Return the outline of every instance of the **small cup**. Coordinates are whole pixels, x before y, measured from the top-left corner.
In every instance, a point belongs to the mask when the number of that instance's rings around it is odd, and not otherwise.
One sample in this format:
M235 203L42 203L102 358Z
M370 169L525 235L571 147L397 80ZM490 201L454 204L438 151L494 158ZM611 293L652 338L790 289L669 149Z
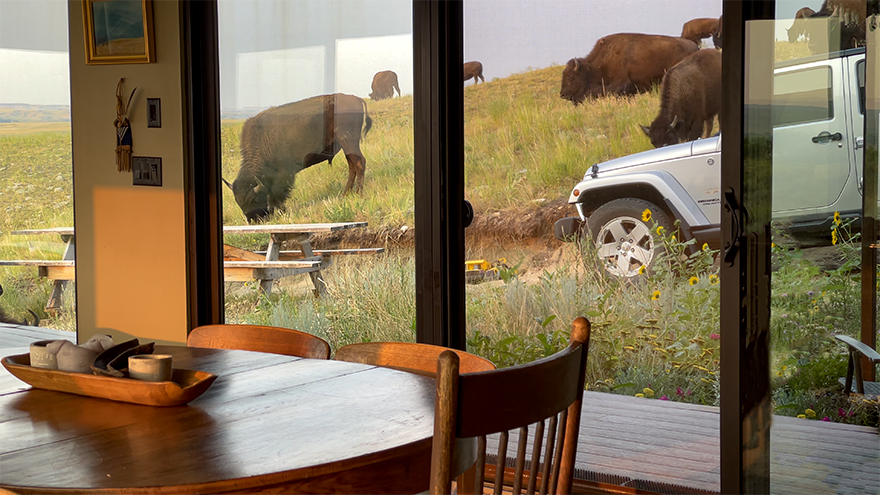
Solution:
M47 345L55 341L52 340L44 340L31 343L30 346L30 364L32 367L57 370L58 369L57 358L56 354L47 350Z
M157 382L166 381L170 381L172 376L172 356L163 354L143 354L128 357L128 365L129 377L133 379Z

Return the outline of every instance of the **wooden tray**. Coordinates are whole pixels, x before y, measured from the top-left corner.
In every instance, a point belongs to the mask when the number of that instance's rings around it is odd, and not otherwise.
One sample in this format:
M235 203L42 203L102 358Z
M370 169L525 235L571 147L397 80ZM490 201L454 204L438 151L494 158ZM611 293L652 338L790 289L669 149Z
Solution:
M64 392L92 397L153 406L174 406L186 404L204 393L218 376L206 372L183 369L173 369L172 381L158 382L150 382L124 378L119 378L31 367L29 354L5 356L0 362L11 374L35 388Z

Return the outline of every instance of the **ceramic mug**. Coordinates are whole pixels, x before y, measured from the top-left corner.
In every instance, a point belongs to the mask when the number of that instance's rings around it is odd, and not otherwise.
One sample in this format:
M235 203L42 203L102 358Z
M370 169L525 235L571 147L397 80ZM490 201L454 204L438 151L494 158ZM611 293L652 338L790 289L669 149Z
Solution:
M170 381L172 376L172 356L164 354L144 354L138 355L130 356L128 360L128 369L130 378L146 381Z
M44 340L31 343L30 346L30 366L38 368L51 369L55 370L58 369L57 358L56 354L47 350L47 345L52 343L54 340Z

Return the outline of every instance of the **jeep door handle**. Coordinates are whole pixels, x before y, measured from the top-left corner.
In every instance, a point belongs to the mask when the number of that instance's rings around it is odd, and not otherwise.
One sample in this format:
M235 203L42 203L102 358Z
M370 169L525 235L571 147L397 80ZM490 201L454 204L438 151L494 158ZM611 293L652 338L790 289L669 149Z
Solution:
M843 139L843 135L839 132L832 134L827 131L822 131L816 136L812 137L812 143L826 143L832 141L839 141Z

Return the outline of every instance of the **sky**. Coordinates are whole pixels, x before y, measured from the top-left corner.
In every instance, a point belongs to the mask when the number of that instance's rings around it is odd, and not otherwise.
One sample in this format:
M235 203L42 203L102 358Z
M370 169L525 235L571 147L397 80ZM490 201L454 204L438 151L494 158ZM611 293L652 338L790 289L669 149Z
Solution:
M338 4L323 0L220 0L221 62L221 106L225 108L263 108L329 92L343 92L368 97L372 75L381 70L397 71L403 93L412 93L412 9L410 0L346 0ZM464 0L465 60L481 60L486 81L535 68L565 63L572 57L585 56L600 37L617 32L639 32L679 36L684 21L700 17L719 17L722 0ZM66 23L68 3L64 0L0 0L0 103L69 104L69 84ZM791 18L798 8L809 5L817 11L822 0L777 0L778 18ZM777 39L783 39L792 21L784 20L777 24Z

